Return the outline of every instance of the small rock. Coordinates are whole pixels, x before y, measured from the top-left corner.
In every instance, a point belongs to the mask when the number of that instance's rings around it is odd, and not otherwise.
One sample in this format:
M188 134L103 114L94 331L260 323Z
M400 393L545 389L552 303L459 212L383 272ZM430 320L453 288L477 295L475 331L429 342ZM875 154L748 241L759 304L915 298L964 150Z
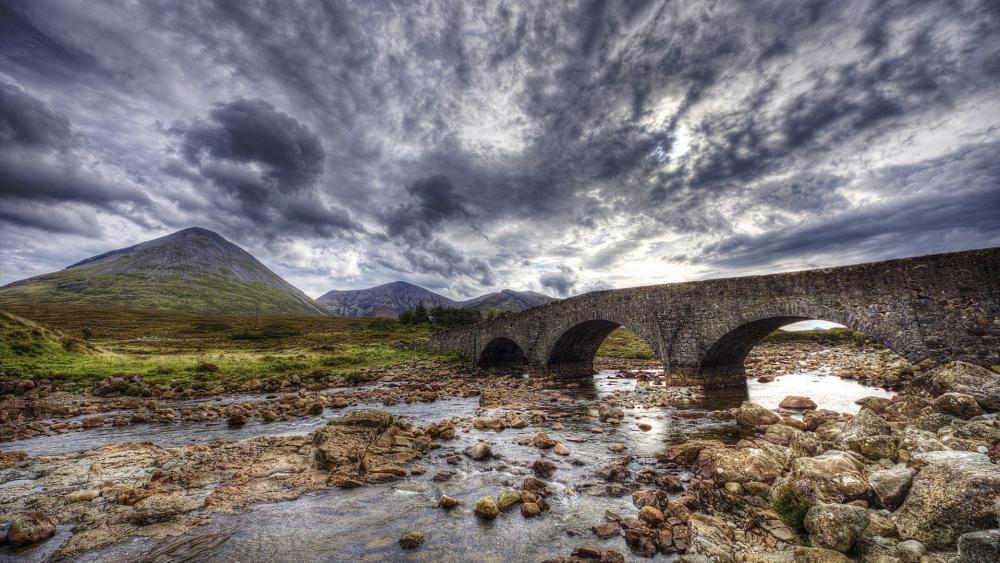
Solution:
M500 510L506 511L513 507L513 506L522 502L522 498L521 494L515 491L505 490L499 494L497 501L497 505Z
M532 445L537 448L544 449L555 447L558 443L556 441L548 436L543 432L538 432L532 439Z
M91 501L99 496L100 494L99 490L80 490L71 492L64 497L68 503L87 502Z
M484 496L478 500L475 509L475 513L482 518L491 520L496 518L499 514L499 508L494 500L491 496Z
M439 499L438 506L445 509L449 509L454 508L460 505L461 503L459 500L454 498L447 495L442 495Z
M608 522L591 527L593 532L599 539L608 539L619 534L620 528L619 524L616 522Z
M572 556L582 559L595 560L599 560L603 557L603 553L599 547L590 546L584 545L585 546L580 546L574 549Z
M786 396L779 404L779 408L798 410L812 410L817 408L816 403L811 398L802 396Z
M918 541L914 540L908 540L897 543L896 548L898 557L905 563L919 563L920 559L926 554L926 549L924 545Z
M531 518L539 515L541 511L540 507L537 503L533 502L523 502L521 506L520 510L523 517L527 518Z
M553 453L562 456L567 456L571 454L570 450L566 446L561 443L557 443L553 449Z
M480 441L468 447L463 452L465 455L477 461L488 459L494 455L489 444L483 441Z
M651 425L647 423L638 423L637 426L640 430L644 431L648 431L652 430L652 425Z
M400 546L404 549L413 549L419 547L425 541L425 534L419 531L410 531L400 537L398 541Z
M650 505L642 507L639 512L639 519L649 524L654 527L658 526L664 522L666 518L662 511L655 507Z
M557 468L556 464L550 461L540 459L536 459L532 464L532 469L535 475L541 478L546 479L550 478L556 470Z
M442 482L447 481L454 477L455 473L453 471L445 470L440 470L432 477L432 481L438 482Z

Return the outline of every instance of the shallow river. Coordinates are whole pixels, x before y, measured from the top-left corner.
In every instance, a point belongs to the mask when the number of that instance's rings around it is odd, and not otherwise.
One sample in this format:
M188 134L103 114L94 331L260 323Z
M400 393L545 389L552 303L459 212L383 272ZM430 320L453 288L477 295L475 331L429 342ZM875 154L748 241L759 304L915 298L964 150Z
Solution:
M500 432L471 430L418 461L430 469L425 475L387 484L309 494L291 502L258 505L249 511L213 516L210 523L177 540L138 539L82 555L79 561L131 561L145 558L151 550L183 545L185 550L204 542L213 547L199 561L371 561L394 560L437 561L534 561L570 553L575 546L590 542L631 555L621 538L598 542L589 527L603 522L606 509L630 516L636 512L629 495L609 496L604 482L594 477L594 470L617 455L607 451L608 444L620 441L636 459L630 467L632 473L662 467L657 457L667 446L695 438L716 438L734 442L742 435L728 411L747 398L773 408L786 394L810 395L822 409L857 411L856 399L870 395L889 396L886 392L817 372L786 375L769 384L751 383L747 389L711 392L709 400L683 407L627 408L625 422L619 426L601 425L605 434L591 434L596 419L587 411L596 398L637 385L634 380L614 378L614 372L606 370L587 383L565 390L575 401L540 406L566 426L560 431L532 426ZM233 429L223 423L182 423L171 425L141 425L93 430L4 444L3 449L22 449L34 454L91 448L114 442L150 440L169 446L219 439L238 439L262 434L283 435L307 433L322 425L325 419L366 405L361 405L294 422L256 423ZM541 456L559 465L550 481L558 493L550 500L551 510L536 519L525 520L516 509L486 523L470 513L478 497L516 487L531 473L530 462ZM418 424L477 412L478 397L378 408L411 418ZM564 443L583 464L575 467L567 459L514 443L541 430ZM443 458L481 439L490 442L503 459L477 463L463 456L461 464L449 466ZM427 540L419 550L402 552L395 541L412 528L425 532ZM41 561L58 547L58 537L31 550L18 553L18 560ZM435 506L442 493L462 500L463 506L449 513ZM439 483L430 479L441 468L457 472L453 479ZM637 428L639 421L653 426L645 433ZM0 560L11 554L0 549Z

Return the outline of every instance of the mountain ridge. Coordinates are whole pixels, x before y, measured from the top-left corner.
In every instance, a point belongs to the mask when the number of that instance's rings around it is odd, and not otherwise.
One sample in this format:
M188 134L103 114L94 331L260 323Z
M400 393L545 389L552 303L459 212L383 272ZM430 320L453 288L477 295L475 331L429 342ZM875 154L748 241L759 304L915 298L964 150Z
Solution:
M371 316L394 317L403 311L413 309L420 303L429 308L439 307L472 310L483 312L516 312L557 300L538 292L526 291L520 292L508 289L483 295L466 300L454 300L417 285L403 281L395 281L364 289L354 290L332 290L317 298L316 302L330 312L339 316Z

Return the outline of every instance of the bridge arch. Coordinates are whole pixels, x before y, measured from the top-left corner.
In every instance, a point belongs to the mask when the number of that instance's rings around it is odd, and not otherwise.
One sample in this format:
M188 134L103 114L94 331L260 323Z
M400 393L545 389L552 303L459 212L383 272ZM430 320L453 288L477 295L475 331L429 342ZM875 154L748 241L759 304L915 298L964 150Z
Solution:
M549 371L564 376L586 376L594 374L593 361L600 346L613 331L621 327L632 332L638 336L652 349L654 354L659 358L659 348L655 341L651 341L647 331L641 329L633 330L628 324L602 317L592 318L565 324L560 330L554 332L555 339L546 349L546 366ZM642 325L634 324L637 328Z
M498 336L488 341L476 357L476 365L483 368L502 367L512 367L527 364L527 357L523 348L514 340L505 336Z
M707 340L698 368L698 374L709 387L745 384L745 360L750 352L763 338L783 326L797 322L811 320L822 320L834 322L863 333L898 354L914 362L927 356L922 342L909 342L902 331L885 321L823 306L809 306L783 307L779 305L773 305L765 310L733 320L718 334Z

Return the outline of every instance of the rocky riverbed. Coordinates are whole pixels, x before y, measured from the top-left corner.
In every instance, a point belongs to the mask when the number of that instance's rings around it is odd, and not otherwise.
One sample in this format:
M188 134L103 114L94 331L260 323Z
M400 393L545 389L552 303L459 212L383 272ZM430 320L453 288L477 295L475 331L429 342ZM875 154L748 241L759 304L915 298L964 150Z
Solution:
M359 387L312 389L285 386L271 393L218 397L144 399L40 394L36 399L97 410L53 415L50 408L22 409L11 427L39 422L42 430L2 444L0 459L0 522L7 522L0 557L27 560L131 561L158 555L165 559L321 561L340 560L630 560L650 557L694 561L959 561L988 561L997 548L1000 466L996 465L1000 432L995 414L1000 408L1000 375L960 363L925 371L871 359L871 372L899 375L907 384L900 394L858 385L854 380L887 382L877 377L841 377L863 372L820 350L803 349L749 364L753 380L747 389L712 391L666 387L656 370L605 370L590 380L571 381L511 374L476 374L432 363L407 365ZM176 413L172 420L156 418L166 408ZM103 424L82 424L92 416L104 416ZM30 393L5 400L33 401Z

